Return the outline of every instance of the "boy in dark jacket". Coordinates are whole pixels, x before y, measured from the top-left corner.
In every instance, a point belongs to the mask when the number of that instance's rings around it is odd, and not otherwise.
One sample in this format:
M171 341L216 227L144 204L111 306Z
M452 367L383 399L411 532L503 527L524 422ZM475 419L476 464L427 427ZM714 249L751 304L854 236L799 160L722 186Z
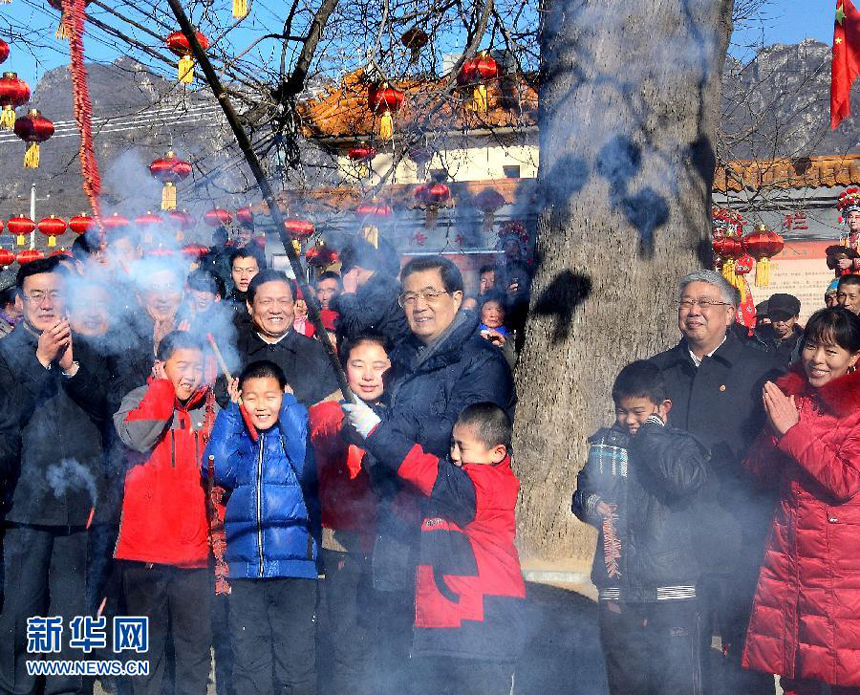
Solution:
M644 361L632 362L619 373L612 390L617 420L614 427L601 429L590 439L589 459L579 475L571 509L579 519L596 527L600 533L591 577L598 589L600 629L611 694L617 695L669 693L676 695L702 692L698 652L700 640L696 584L700 574L692 539L694 499L706 480L705 451L690 434L664 426L671 405L659 367Z
M204 693L209 673L211 648L209 559L210 547L205 491L199 476L200 456L214 424L217 407L211 387L201 387L205 359L199 342L190 334L174 330L160 341L151 381L127 394L114 418L116 430L127 451L128 472L126 476L122 513L115 558L123 563L123 590L129 614L149 617L149 675L131 679L134 694L161 695L165 671L165 645L171 635L175 654L175 693Z
M227 558L230 576L229 617L233 657L233 686L237 695L269 693L312 695L316 692L315 646L315 612L317 593L317 558L320 528L314 453L308 442L308 411L288 392L285 373L273 362L260 361L249 364L241 373L234 401L219 416L204 458L214 460L215 482L230 493L226 511Z
M515 664L523 645L523 612L526 593L515 542L516 528L515 508L520 484L510 466L511 421L502 407L488 402L469 405L460 414L453 429L449 460L425 452L412 433L402 433L389 422L382 422L366 404L345 404L343 408L371 455L426 498L417 573L411 683L414 693L504 695L510 692Z

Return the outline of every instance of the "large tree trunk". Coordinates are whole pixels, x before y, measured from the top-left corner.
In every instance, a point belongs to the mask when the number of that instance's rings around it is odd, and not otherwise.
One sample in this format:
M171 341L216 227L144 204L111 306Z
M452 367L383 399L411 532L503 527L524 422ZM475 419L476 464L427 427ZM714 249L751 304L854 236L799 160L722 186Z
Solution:
M547 0L542 28L542 86L540 96L540 164L538 182L543 206L538 219L537 265L525 346L516 375L519 393L515 439L517 471L521 479L520 542L524 558L590 558L595 536L571 515L570 498L587 450L586 438L614 417L610 392L613 379L625 363L654 354L677 342L676 287L679 277L709 261L709 201L715 163L715 123L718 112L721 71L731 30L732 0L599 0Z

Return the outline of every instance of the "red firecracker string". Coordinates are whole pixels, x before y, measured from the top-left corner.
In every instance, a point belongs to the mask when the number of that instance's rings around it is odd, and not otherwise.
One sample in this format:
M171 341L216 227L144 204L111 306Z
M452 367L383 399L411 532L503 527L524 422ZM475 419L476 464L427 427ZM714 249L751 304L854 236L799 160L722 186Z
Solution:
M99 172L94 149L91 121L92 117L92 106L89 93L84 56L83 37L85 22L85 0L62 0L63 13L69 34L74 112L81 138L79 155L81 164L84 191L90 201L94 217L100 218L99 196L101 188Z
M612 512L609 517L604 518L602 527L604 538L604 560L608 576L612 578L621 576L618 560L621 558L621 543L616 534L615 527L615 522L618 518L614 505L610 505Z

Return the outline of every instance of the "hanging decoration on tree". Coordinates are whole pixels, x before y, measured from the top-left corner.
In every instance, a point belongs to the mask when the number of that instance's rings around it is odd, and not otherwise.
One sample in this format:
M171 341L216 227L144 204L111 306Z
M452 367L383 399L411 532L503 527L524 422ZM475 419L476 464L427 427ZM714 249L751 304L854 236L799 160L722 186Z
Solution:
M68 40L71 36L73 32L69 30L66 13L64 10L62 0L47 0L51 7L60 12L60 19L55 34L56 38L60 40ZM84 0L84 5L85 7L89 5L92 0Z
M347 155L352 162L358 178L365 178L370 172L370 168L372 160L377 154L377 150L364 142L350 148Z
M458 83L462 86L473 87L471 108L481 113L486 113L488 109L487 83L499 75L498 64L485 50L473 58L465 60L458 75Z
M232 216L227 210L220 208L215 208L204 213L203 220L206 224L214 228L229 225L232 221Z
M410 50L410 63L416 63L419 59L421 50L426 46L429 40L427 33L417 26L415 26L405 31L401 38L401 42L406 48Z
M27 143L23 162L24 168L38 168L40 161L40 143L45 142L54 135L54 124L46 118L36 109L31 109L26 116L16 119L14 126L14 132L20 139Z
M232 0L232 16L237 19L243 18L247 16L249 11L248 6L248 0Z
M250 207L246 206L247 207L240 208L235 211L235 218L237 223L242 226L253 230L255 225L255 217Z
M0 113L0 128L10 131L14 129L15 121L15 108L19 107L28 102L30 97L30 89L22 80L18 78L16 72L5 72L0 80L0 106L2 106L2 113Z
M492 230L494 222L494 216L497 211L507 203L506 198L494 188L489 187L483 189L475 195L474 200L475 205L483 214L483 232L488 233Z
M192 83L194 79L192 49L186 37L182 31L176 31L167 37L166 44L169 50L179 57L178 66L178 78L181 83L186 84ZM209 47L208 38L200 32L196 31L196 37L202 49L206 51Z
M161 211L175 211L177 207L177 184L191 174L191 166L188 162L181 159L170 149L164 157L154 160L149 166L150 175L162 183Z
M415 202L415 206L425 210L425 228L432 229L436 226L439 210L443 207L451 207L453 204L453 200L449 186L443 182L430 182L432 183L421 184L416 187L413 192L413 197Z
M315 227L312 222L302 219L292 218L284 221L284 226L291 239L291 242L298 256L301 256L301 248L302 242L311 236L315 232Z
M741 240L743 232L743 222L740 215L730 210L716 207L711 210L712 224L712 248L714 256L714 268L720 270L728 282L738 288L738 278L735 272L735 260L744 255L744 247ZM741 280L741 290L744 285Z
M56 237L61 236L66 230L66 222L52 214L51 216L40 221L37 227L40 233L48 237L47 247L56 247Z
M8 59L10 52L10 48L7 42L0 38L0 65Z
M85 8L85 0L61 0L66 27L69 33L69 42L73 96L73 107L75 118L80 134L79 160L80 159L84 191L90 202L93 213L97 219L101 216L99 199L100 191L100 176L94 148L91 123L92 115L92 107L90 98L84 57L83 34L86 15Z
M338 262L339 258L337 252L327 246L324 241L318 241L315 245L308 249L305 254L306 263L311 267L319 269L324 269Z
M356 217L359 219L361 226L360 235L375 248L378 248L379 240L379 225L383 223L390 218L393 213L391 206L385 201L379 201L374 199L362 202L355 210Z
M26 242L26 235L30 234L34 230L36 226L34 221L27 217L19 215L8 220L6 227L9 233L16 236L16 244L22 247Z
M384 142L392 139L394 131L393 114L399 110L404 100L404 93L390 86L385 82L378 85L371 85L368 90L368 103L371 111L380 117L380 137Z

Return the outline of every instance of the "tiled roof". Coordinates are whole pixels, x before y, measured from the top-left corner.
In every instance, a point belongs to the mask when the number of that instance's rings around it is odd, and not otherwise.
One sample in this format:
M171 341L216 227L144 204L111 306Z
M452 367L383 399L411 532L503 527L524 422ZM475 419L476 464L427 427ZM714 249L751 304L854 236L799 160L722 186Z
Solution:
M716 169L713 191L740 191L746 189L754 190L768 186L788 189L845 186L860 183L860 154L848 154L839 156L826 156L795 158L776 158L769 160L736 160Z
M531 126L536 124L537 112L537 93L534 85L525 77L502 76L487 83L488 109L487 113L479 113L468 107L472 97L473 87L456 88L453 94L443 92L445 79L431 81L416 79L390 82L392 86L404 92L405 98L402 107L394 114L395 132L414 128L420 131L478 129ZM301 104L298 108L304 134L309 137L341 137L346 138L367 136L379 130L378 118L368 107L368 87L372 82L362 70L356 70L346 76L337 88L329 89L325 94Z

